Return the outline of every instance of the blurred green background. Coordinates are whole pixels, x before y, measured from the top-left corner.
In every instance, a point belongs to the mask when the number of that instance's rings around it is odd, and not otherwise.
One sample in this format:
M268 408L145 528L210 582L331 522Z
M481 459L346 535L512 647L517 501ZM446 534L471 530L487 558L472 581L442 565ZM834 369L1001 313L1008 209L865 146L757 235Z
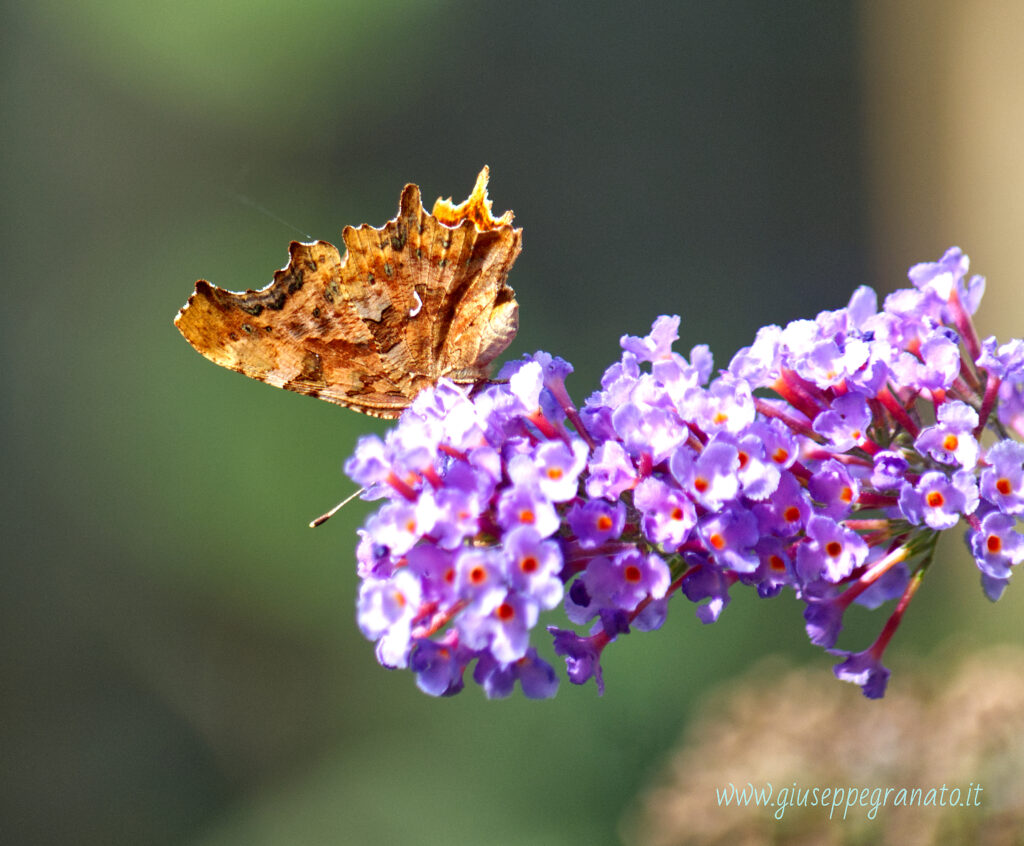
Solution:
M675 604L663 631L624 638L605 655L606 696L565 683L553 702L486 701L475 686L450 701L420 695L409 674L382 671L355 626L354 531L367 512L359 502L315 532L305 524L352 490L339 469L360 433L383 430L380 422L250 381L205 362L179 336L171 321L199 276L235 290L266 285L293 238L339 240L342 225L386 222L406 181L421 184L427 206L438 195L464 199L485 162L496 213L514 209L525 247L510 280L520 298L522 327L509 355L545 349L576 364L569 388L581 403L616 354L621 333L643 333L658 313L683 314L681 349L709 342L720 366L762 326L841 306L861 281L886 289L903 284L905 268L959 241L991 281L982 330L1020 333L1020 171L1012 163L1020 116L1020 16L992 24L1003 48L951 18L944 3L614 3L174 2L40 0L6 6L2 31L5 497L0 605L0 841L13 844L507 844L616 843L618 816L682 728L697 696L772 651L830 670L831 660L805 643L799 606L786 598L760 603L740 593L715 627L699 626L686 602ZM1022 584L990 607L953 541L947 567L935 567L891 651L906 660L950 638L965 648L994 639L1022 640ZM882 624L874 617L850 635L864 646ZM991 61L966 82L953 62ZM886 704L863 702L864 719ZM986 178L966 179L979 160Z

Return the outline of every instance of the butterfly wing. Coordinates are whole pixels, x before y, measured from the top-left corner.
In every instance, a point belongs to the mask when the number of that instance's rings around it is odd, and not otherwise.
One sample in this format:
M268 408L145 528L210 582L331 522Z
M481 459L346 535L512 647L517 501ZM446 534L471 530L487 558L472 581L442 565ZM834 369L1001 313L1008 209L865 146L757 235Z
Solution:
M203 355L218 364L279 387L314 396L375 416L396 417L420 390L443 376L468 382L485 378L488 364L510 344L517 327L517 305L506 276L521 246L521 230L512 228L510 212L495 221L486 196L487 168L483 169L471 198L458 206L439 200L430 216L422 208L419 187L408 184L402 194L398 216L380 229L364 225L344 229L345 257L329 242L291 243L289 265L275 273L273 282L263 290L233 293L201 280L174 322L187 340Z

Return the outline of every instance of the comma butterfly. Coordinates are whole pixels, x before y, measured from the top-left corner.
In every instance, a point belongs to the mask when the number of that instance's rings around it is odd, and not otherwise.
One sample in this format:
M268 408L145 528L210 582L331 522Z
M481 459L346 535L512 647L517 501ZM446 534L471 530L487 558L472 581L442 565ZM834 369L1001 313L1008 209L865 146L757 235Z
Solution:
M508 346L518 329L518 304L505 279L521 248L521 229L512 227L512 212L493 219L486 189L489 173L485 165L469 198L459 205L438 198L430 215L422 206L419 186L410 183L402 190L398 216L379 229L367 225L343 228L344 256L329 242L291 243L289 264L274 273L274 281L264 289L233 293L201 280L173 322L197 351L215 363L273 385L326 400L374 416L396 418L420 391L444 376L460 383L475 383L487 378L488 364Z

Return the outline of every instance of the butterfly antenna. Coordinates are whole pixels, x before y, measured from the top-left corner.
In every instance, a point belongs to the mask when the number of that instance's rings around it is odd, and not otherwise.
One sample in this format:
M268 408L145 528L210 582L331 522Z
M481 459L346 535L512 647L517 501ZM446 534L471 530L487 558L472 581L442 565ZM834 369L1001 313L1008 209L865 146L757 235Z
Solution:
M309 528L314 528L324 523L343 507L365 491L365 488L360 488L335 506L327 512L323 514L309 523Z
M257 202L248 196L236 191L224 190L223 193L240 203L246 205L282 225L298 233L304 237L305 241L310 242L314 240L312 235L279 216L266 207Z

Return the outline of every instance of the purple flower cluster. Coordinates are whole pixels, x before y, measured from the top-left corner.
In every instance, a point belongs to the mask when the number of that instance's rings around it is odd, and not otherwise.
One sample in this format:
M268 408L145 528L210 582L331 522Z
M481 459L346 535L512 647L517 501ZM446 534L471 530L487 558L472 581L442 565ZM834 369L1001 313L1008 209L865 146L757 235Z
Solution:
M912 287L888 295L881 308L871 288L859 287L846 307L781 327L767 326L716 375L708 347L696 346L687 359L673 350L680 318L659 316L646 338L623 336L621 359L606 370L599 390L577 411L564 385L571 366L542 352L504 367L497 381L474 394L445 380L421 394L385 438L363 437L345 469L371 499L386 499L360 531L358 620L383 666L411 668L421 689L436 696L461 691L468 666L489 697L508 696L516 679L528 697L552 696L558 676L530 643L540 614L561 604L574 629L547 627L572 683L593 679L602 691L601 653L619 634L660 627L672 595L686 596L706 624L719 619L735 584L750 586L767 599L788 587L802 602L809 639L842 658L834 672L873 698L883 696L889 672L880 661L929 565L939 533L963 521L986 595L997 600L1024 551L1016 521L1024 511L1024 447L1007 433L1024 434L1024 342L978 341L971 319L983 295L984 279L967 276L968 258L953 247L939 261L910 268ZM845 610L854 602L872 608L898 600L875 643L859 653L835 649Z

